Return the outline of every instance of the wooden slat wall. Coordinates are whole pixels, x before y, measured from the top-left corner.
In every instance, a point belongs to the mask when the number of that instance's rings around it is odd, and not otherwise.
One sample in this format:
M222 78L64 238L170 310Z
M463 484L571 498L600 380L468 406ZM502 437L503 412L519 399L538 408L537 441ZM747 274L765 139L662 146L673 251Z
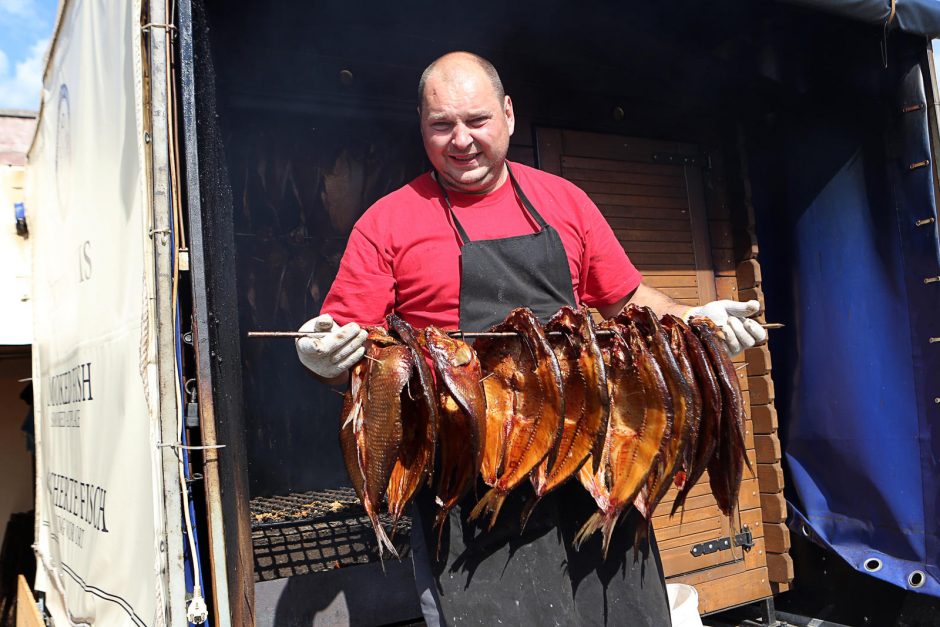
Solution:
M722 185L704 185L702 165L680 165L653 161L653 155L674 155L673 163L701 156L697 146L551 129L538 129L537 150L541 169L564 176L586 191L605 216L635 265L644 273L646 283L661 290L682 304L694 305L720 298L743 299L751 293L739 286L731 215ZM708 486L707 473L692 491L683 512L670 519L668 513L677 491L672 487L653 520L667 579L695 585L700 597L700 611L706 613L770 596L775 575L780 580L780 565L768 561L768 551L778 558L788 559L781 536L785 531L765 500L781 497L782 475L767 475L775 467L768 461L767 469L753 477L746 468L734 529L747 525L755 538L755 545L748 553L736 548L698 557L691 556L691 545L731 535L731 522L720 513ZM749 410L751 398L762 408L771 407L766 399L773 394L769 373L769 352L764 348L736 358L741 385ZM767 409L759 410L762 430L757 438L751 418L746 423L748 456L755 469L763 469L762 459L770 459L776 452L765 425ZM749 268L760 275L756 260L750 259L741 273L742 279ZM759 289L759 283L745 280L741 285L750 290ZM756 255L756 245L736 247ZM768 520L774 526L771 535L764 534Z
M766 541L768 577L774 594L788 590L794 575L793 561L789 554L790 540L786 519L787 510L783 492L784 483L781 456L781 447L777 431L777 413L774 404L774 387L771 375L772 360L768 345L763 345L744 352L749 389L751 426L754 436L762 516ZM744 194L742 212L747 224L744 230L746 241L741 242L742 258L734 269L738 287L739 300L757 299L761 305L760 321L766 322L760 265L757 259L758 249L753 208L751 201L746 155L740 147L739 156Z

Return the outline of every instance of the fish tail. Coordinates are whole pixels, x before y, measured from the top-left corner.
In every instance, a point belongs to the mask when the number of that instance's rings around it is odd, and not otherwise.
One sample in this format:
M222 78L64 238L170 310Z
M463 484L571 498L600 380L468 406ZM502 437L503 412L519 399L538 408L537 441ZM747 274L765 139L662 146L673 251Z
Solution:
M599 510L591 515L575 536L574 543L576 550L580 550L581 545L593 534L604 526L604 514L603 510Z
M438 530L437 536L436 561L440 562L440 551L442 539L443 527L448 517L450 509L448 508L442 508L437 514L435 518L434 525Z
M638 561L639 549L642 542L649 540L649 521L645 518L641 518L636 528L633 549L634 562Z
M607 546L610 541L610 536L617 522L618 514L612 515L599 508L581 527L574 539L574 548L580 551L582 545L597 531L603 530L604 538L604 557L607 558Z
M394 537L397 528L397 524L399 520L401 514L401 510L396 507L389 507L389 514L391 521L392 537Z
M756 476L756 474L752 465L747 455L746 451L745 451L742 456L745 463L752 476Z
M679 492L674 501L669 515L670 518L674 516L679 509L682 508L683 515L684 517L684 504L689 492L690 491L685 488L692 487L687 483L680 492ZM682 520L680 517L680 522Z
M495 488L491 488L480 500L473 509L470 514L469 519L473 521L477 520L485 511L491 514L488 530L492 529L501 508L505 500L505 494L500 494Z
M735 528L735 521L733 516L729 516L729 528L731 540L730 546L732 559L737 559L740 557L735 555L734 550L737 545L735 544L734 539L740 530ZM743 554L739 556L743 559Z
M386 533L379 520L375 519L373 523L378 543L380 560L383 562L382 566L384 570L383 547L395 557L400 560L401 559L398 553L390 539Z
M524 531L528 521L533 511L540 501L540 497L537 495L533 495L525 505L522 511L520 519L521 525L520 532Z
M383 527L376 511L367 500L363 505L375 531L377 540L380 560L382 562L383 573L384 569L383 548L387 549L396 559L401 559L391 540L386 533Z
M606 560L611 538L615 527L619 518L619 512L615 512L610 514L606 514L604 517L602 529L603 539L602 545L603 559Z

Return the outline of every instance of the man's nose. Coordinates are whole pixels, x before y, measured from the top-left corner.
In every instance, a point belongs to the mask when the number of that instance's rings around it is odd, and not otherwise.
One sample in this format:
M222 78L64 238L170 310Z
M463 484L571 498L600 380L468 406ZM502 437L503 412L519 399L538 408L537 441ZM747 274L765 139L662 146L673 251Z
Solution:
M468 130L463 124L459 124L454 127L451 143L459 150L464 150L472 144L473 139Z

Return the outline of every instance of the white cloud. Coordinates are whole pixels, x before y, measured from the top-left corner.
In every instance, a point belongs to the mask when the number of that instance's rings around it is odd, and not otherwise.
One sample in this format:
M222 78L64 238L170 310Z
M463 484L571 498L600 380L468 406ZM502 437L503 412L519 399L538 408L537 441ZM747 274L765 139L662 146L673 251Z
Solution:
M36 3L31 0L0 0L0 11L7 13L14 16L25 18L30 18L36 16Z
M49 40L44 38L37 41L31 46L29 54L24 60L17 63L11 68L7 56L0 49L0 108L6 108L38 110L42 85L42 76L44 68L44 59ZM0 0L0 3L9 3L13 0Z

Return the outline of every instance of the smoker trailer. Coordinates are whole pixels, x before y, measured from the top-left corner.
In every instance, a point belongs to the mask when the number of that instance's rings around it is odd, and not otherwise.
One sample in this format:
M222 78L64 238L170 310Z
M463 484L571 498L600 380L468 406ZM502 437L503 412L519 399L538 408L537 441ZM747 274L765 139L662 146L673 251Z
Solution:
M894 584L936 594L935 525L929 525L937 478L929 453L938 368L928 368L935 327L936 238L935 203L936 84L929 42L939 11L920 2L838 9L863 22L791 4L766 2L576 3L417 3L145 1L122 7L67 0L62 4L46 74L40 125L31 153L30 231L35 243L37 428L37 551L46 605L57 624L180 624L198 617L205 596L210 620L222 625L388 624L418 619L405 521L395 540L406 557L379 565L373 534L346 477L337 441L340 396L306 376L288 340L246 338L252 330L292 330L320 311L355 220L372 202L427 169L415 114L417 77L428 61L455 48L481 53L498 67L518 115L509 158L568 178L590 194L648 283L687 305L722 298L761 301L761 321L784 322L765 345L735 358L746 400L749 461L734 522L721 515L705 481L694 489L681 516L667 517L673 491L653 519L667 580L696 585L702 614L764 600L789 590L795 575L788 522L803 535ZM921 507L901 516L894 484L879 483L871 447L901 442L890 457L914 488Z

